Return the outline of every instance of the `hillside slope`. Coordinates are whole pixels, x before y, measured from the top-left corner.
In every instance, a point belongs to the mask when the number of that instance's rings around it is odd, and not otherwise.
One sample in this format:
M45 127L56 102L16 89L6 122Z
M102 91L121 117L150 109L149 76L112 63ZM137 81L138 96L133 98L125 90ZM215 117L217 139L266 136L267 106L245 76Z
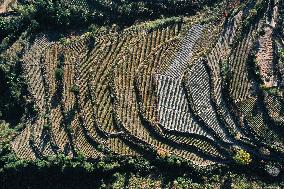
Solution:
M284 131L283 98L284 76L283 17L284 5L282 0L260 0L233 4L233 11L227 12L218 7L202 11L190 17L170 17L134 25L121 31L114 27L106 31L98 29L95 36L88 32L78 35L70 36L60 41L53 40L49 32L36 34L36 38L22 37L11 46L5 53L16 51L24 52L22 57L24 74L30 96L30 100L34 102L38 115L32 119L28 118L23 121L23 130L11 141L12 148L18 158L33 160L60 154L72 157L82 154L89 159L97 159L113 154L126 156L159 157L173 157L180 158L196 170L209 170L224 166L228 167L258 165L260 170L268 172L270 168L280 170L275 176L284 171Z

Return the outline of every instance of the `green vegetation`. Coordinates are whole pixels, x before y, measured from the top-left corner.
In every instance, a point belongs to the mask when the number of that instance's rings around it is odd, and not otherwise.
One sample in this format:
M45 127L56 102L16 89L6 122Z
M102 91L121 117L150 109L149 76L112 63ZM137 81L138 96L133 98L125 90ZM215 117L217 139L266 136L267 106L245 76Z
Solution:
M55 77L57 81L61 81L63 78L64 74L64 70L61 68L56 68L55 73Z
M26 110L28 111L26 116L35 117L36 113L33 102L27 100L29 95L27 90L27 86L23 77L22 63L17 56L11 58L7 56L3 55L0 58L0 79L1 83L0 88L0 120L5 120L10 123L14 126L18 124L23 116Z
M237 150L237 151L234 157L233 158L237 163L245 165L250 164L252 161L251 155L249 153L242 149L241 149Z
M58 59L57 67L55 71L55 76L56 80L60 82L60 85L63 85L62 81L63 83L64 73L64 67L63 69L64 63L64 55L62 54L61 53Z
M49 124L44 124L43 126L43 130L50 130L51 129L51 125Z
M284 49L280 49L278 52L279 59L279 63L283 65L284 63Z
M70 90L72 92L76 95L78 95L80 90L79 86L75 84L75 86L74 84Z
M248 10L242 20L241 27L238 31L238 34L236 38L232 44L232 48L237 48L237 46L248 33L250 30L250 29L254 27L254 26L258 21L264 13L268 6L268 4L267 0L261 0L257 1L248 1L253 4L254 4L253 8L249 9Z
M1 45L0 51L16 40L20 34L27 30L30 32L34 32L40 30L45 30L54 29L58 32L63 32L71 29L88 28L88 26L92 24L105 25L110 25L114 23L123 26L132 24L138 20L144 20L157 18L167 16L171 16L189 14L193 14L195 11L200 9L205 4L213 4L217 1L210 1L204 0L196 2L194 1L168 0L161 3L155 0L145 1L122 0L116 1L96 0L91 2L85 1L81 3L68 3L68 1L58 0L38 0L31 3L27 3L17 6L15 10L18 16L10 20L0 17L0 41L5 40L6 45Z

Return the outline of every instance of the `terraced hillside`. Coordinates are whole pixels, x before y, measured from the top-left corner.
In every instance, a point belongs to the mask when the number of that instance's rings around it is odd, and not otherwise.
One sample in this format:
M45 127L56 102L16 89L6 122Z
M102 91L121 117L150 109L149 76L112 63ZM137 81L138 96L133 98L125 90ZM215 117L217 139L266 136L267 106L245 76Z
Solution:
M113 154L128 156L141 156L147 158L150 153L160 156L173 156L183 159L196 169L206 170L221 166L232 166L258 163L264 167L268 166L284 172L284 144L283 57L283 18L284 4L283 0L260 0L229 4L233 11L220 10L206 9L191 17L170 17L134 25L119 31L115 26L109 30L98 29L95 37L89 32L68 37L62 42L53 40L50 33L40 33L34 39L21 37L7 52L22 51L24 55L22 59L25 79L27 81L30 100L34 102L38 114L35 118L24 120L23 130L12 140L12 149L20 159L36 159L61 154L71 157L77 157L80 153L90 159L95 159ZM237 155L242 152L250 158L245 161L239 160Z

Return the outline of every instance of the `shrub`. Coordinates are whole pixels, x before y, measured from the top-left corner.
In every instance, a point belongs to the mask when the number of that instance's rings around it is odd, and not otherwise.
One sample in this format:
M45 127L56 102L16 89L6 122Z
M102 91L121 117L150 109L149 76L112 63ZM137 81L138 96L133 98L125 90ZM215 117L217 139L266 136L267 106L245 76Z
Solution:
M165 158L169 156L171 154L167 151L163 150L159 149L158 151L157 149L157 154L162 158L164 159Z
M262 28L259 32L260 37L261 36L265 35L265 30Z
M280 169L275 166L270 165L266 165L265 168L265 169L270 176L277 177L279 175L280 171Z
M71 40L69 38L63 37L59 39L60 44L64 45L65 46L70 44L71 42Z
M72 92L76 95L78 95L80 90L79 86L75 84L75 85L72 86L70 90Z
M49 124L44 124L43 126L43 130L49 130L51 127L51 125Z
M73 131L72 126L68 124L67 126L66 124L66 132L69 133L73 133Z
M242 149L241 149L237 150L237 151L234 157L232 158L239 164L246 165L251 163L252 161L251 155L249 153Z
M191 187L192 185L192 180L184 177L179 177L174 181L173 185L174 183L174 188L182 189L186 189Z
M279 64L282 65L284 64L284 48L280 49L279 49L278 53L279 59Z
M57 81L63 80L64 72L62 68L57 68L55 71L55 77Z
M94 171L94 167L92 163L86 162L83 164L83 168L87 171L86 172L90 173Z
M0 82L1 80L0 89L0 112L1 110L0 120L4 120L9 123L13 127L20 123L22 116L25 114L26 108L28 111L26 116L33 117L36 115L36 111L33 107L34 102L28 101L29 95L26 84L25 79L23 76L22 63L19 57L13 57L2 55L0 57Z

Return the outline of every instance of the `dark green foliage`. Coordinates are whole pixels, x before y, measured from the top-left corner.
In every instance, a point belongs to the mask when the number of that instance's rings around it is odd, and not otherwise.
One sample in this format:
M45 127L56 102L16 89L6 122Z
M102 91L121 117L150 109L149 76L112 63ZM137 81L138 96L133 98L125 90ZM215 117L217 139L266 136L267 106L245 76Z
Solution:
M87 6L79 5L82 3L71 3L71 1L55 0L39 0L37 1L31 1L31 3L26 3L16 8L16 15L11 19L5 19L0 16L0 41L7 37L5 46L1 46L0 51L5 50L8 45L13 43L21 33L25 31L34 32L40 30L54 29L58 32L64 32L71 29L77 29L80 27L86 28L92 24L103 25L109 25L114 23L123 26L132 24L140 20L140 21L168 16L175 16L192 14L206 4L214 4L217 0L211 1L206 0L196 1L168 0L164 1L150 0L151 1L141 0L138 1L134 0L124 0L112 1L100 0L86 1Z
M79 89L80 90L79 86L75 84L75 86L74 84L70 90L72 92L76 95L80 94L79 93Z
M280 64L284 64L284 49L280 49L278 53L279 55L278 54L279 58L279 62Z
M6 57L0 56L0 82L1 80L0 89L0 120L5 120L10 123L14 126L19 123L25 112L25 109L29 110L29 113L31 113L31 116L35 116L36 112L33 103L27 101L28 95L27 86L24 79L22 75L23 71L21 66L22 62L17 58L13 59L9 59Z
M61 81L63 79L64 75L64 70L61 68L56 68L55 73L55 77L57 81Z
M30 25L29 24L28 22L21 17L15 17L12 19L6 19L2 17L0 17L0 39L1 43L0 48L0 52L4 50L18 38L22 32L26 30L26 26Z
M233 158L238 164L243 164L245 165L251 163L252 159L250 154L247 152L241 149L239 150L237 150L236 153Z
M36 11L31 16L37 20L40 25L41 28L45 28L45 29L53 27L60 30L60 29L75 28L82 26L87 23L90 22L92 15L90 11L82 8L81 6L73 5L57 0L54 1L50 0L38 0L40 1L36 1L33 5Z
M51 125L50 124L46 124L44 125L43 126L43 130L50 130L51 129Z
M261 29L259 33L260 37L261 36L265 35L265 30L263 29Z
M257 1L253 9L250 10L247 16L243 22L242 30L242 34L244 34L248 32L251 26L257 22L265 11L267 7L267 0L259 0L261 1Z

